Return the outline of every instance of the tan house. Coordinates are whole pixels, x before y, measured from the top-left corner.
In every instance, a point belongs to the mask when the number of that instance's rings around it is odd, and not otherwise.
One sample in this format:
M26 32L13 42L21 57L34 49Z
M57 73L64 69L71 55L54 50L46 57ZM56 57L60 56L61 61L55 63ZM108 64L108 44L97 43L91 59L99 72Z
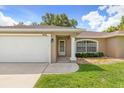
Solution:
M97 32L85 31L84 29L72 28L68 27L48 26L42 25L44 26L26 26L23 25L19 26L1 26L0 29L0 62L50 62L50 63L63 61L67 62L72 61L70 62L75 62L76 60L75 54L77 53L84 52L86 53L91 52L103 52L105 56L112 57L116 57L123 58L124 56L124 31L120 31L109 33L101 32Z

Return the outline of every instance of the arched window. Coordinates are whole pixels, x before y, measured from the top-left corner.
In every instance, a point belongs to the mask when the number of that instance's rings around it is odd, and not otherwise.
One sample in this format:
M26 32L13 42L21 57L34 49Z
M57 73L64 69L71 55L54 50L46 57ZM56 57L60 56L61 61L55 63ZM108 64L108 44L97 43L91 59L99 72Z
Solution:
M76 44L77 47L76 48L77 52L83 52L88 53L97 52L98 50L98 41L94 40L89 40L85 39L87 40L84 39L82 40L78 40Z

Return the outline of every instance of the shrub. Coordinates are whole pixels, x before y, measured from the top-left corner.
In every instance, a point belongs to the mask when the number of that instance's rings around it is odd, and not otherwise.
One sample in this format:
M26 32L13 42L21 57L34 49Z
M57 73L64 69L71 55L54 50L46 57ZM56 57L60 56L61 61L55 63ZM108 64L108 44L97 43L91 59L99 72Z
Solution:
M76 57L81 58L82 56L82 54L80 53L76 53Z
M82 58L93 57L103 57L104 55L104 53L102 52L97 52L93 53L76 53L76 57L78 58Z
M98 52L98 56L101 57L105 56L104 55L104 53L102 52Z

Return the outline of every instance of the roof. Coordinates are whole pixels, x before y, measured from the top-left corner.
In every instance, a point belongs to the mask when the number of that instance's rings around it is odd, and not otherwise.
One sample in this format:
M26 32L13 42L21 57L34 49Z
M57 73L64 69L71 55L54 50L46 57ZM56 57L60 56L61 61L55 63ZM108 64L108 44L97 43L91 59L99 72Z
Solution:
M117 36L124 36L124 31L118 31L109 33L105 32L98 32L88 31L84 31L82 32L78 35L75 37L80 38L107 38Z
M52 26L48 25L27 25L29 26L25 25L18 25L14 26L0 26L0 32L62 32L60 31L65 32L79 32L83 30L79 28L68 27L56 26L50 25Z
M72 29L72 27L64 27L60 26L48 25L17 25L13 26L0 26L0 30L2 28L9 28L14 29L14 28L18 29L22 28L20 29L47 29L45 28L50 29L52 29L50 28L57 29L55 28L60 29L66 29L64 28L68 29Z
M82 32L76 37L81 38L89 38L96 37L94 38L99 37L100 37L107 34L106 32L97 32L89 31L85 31L83 32Z
M56 26L50 25L52 26L48 25L27 25L29 26L25 25L17 25L15 26L0 26L0 33L4 33L8 32L6 33L17 32L15 33L22 32L30 32L28 33L33 32L47 32L45 33L51 32L49 33L54 32L64 32L64 33L68 32L75 33L73 32L78 33L80 34L75 37L78 38L107 38L117 36L124 36L124 31L118 31L109 33L105 32L99 32L87 31L84 29L69 27Z

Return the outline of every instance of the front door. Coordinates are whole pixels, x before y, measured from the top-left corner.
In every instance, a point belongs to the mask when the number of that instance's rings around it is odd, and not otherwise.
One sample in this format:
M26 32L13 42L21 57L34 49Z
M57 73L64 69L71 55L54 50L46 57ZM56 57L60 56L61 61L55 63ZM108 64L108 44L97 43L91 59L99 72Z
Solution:
M59 40L58 48L58 52L59 56L65 56L65 40Z

